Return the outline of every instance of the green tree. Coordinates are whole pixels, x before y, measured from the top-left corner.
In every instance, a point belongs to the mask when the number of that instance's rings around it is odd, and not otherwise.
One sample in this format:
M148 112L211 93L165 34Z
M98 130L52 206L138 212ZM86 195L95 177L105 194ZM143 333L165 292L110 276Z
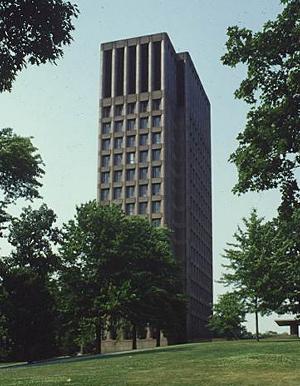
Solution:
M157 345L160 346L160 331L163 330L169 336L176 340L174 335L178 334L178 330L184 318L184 309L185 303L182 291L178 265L175 260L171 249L170 240L170 232L164 228L157 228L150 224L148 219L137 216L130 216L126 218L126 225L124 229L123 245L121 249L123 265L120 278L130 285L127 290L129 296L121 306L121 316L132 324L133 349L136 349L136 340L137 330L149 323L156 329Z
M234 293L226 293L219 296L218 301L213 307L213 314L210 319L208 325L210 329L215 335L217 337L225 337L229 339L236 339L241 338L246 331L244 326L242 324L245 320L246 310L242 301L241 300L239 295L233 292Z
M0 235L5 223L9 218L7 211L7 206L19 198L24 198L30 200L39 197L38 189L41 185L39 179L43 176L44 172L42 168L43 164L41 157L31 142L31 138L19 136L13 133L12 129L7 128L0 130L0 188L1 192L0 209Z
M269 257L269 267L265 279L263 299L267 306L279 312L289 311L295 313L299 313L300 294L299 296L300 280L299 275L300 267L299 244L295 235L298 224L300 207L299 176L296 172L300 165L300 66L300 51L299 30L300 11L299 0L281 0L283 10L274 21L266 22L261 31L256 32L235 26L228 28L227 52L222 58L223 64L233 67L243 63L247 68L247 75L235 93L236 97L245 101L250 107L245 128L237 137L239 144L237 149L229 158L237 166L239 180L232 191L239 194L249 191L260 191L277 188L281 191L281 203L278 209L278 216L273 222L275 235Z
M299 188L295 174L295 170L300 166L300 138L299 134L300 118L300 70L299 66L300 56L299 27L300 11L299 0L281 0L285 6L282 12L275 21L268 21L259 32L254 33L247 28L229 27L228 32L227 51L222 58L223 64L234 67L241 63L246 65L248 70L247 75L235 93L236 97L245 101L251 106L244 131L238 135L239 146L231 156L230 161L236 164L238 171L238 182L234 188L234 192L243 193L250 190L259 191L279 187L282 194L282 207L291 206L294 201L299 202Z
M234 234L235 243L227 243L229 248L225 250L224 257L228 260L227 264L223 265L227 270L223 275L221 281L227 285L232 285L235 291L243 301L247 311L255 313L256 337L259 341L258 313L266 313L270 310L262 299L262 294L267 291L266 284L268 280L267 274L270 267L269 265L272 254L272 242L274 230L270 223L264 224L263 219L258 217L256 210L252 210L249 220L243 217L244 229L238 227L238 231Z
M57 59L63 56L63 47L70 44L72 40L71 32L75 29L72 23L72 18L76 18L78 14L77 6L67 1L59 0L0 0L0 38L1 42L0 51L0 92L11 90L13 81L15 80L18 73L29 65L38 65L48 62L55 64Z
M24 209L19 219L13 219L9 229L9 235L8 239L14 249L9 256L1 259L1 269L0 273L2 301L1 306L1 315L6 319L7 331L13 354L15 359L31 361L51 356L55 353L56 327L56 317L54 292L55 288L52 275L58 268L58 258L54 251L55 246L59 240L59 231L54 225L56 217L53 211L44 204L36 211L30 207Z
M118 297L123 296L123 287L116 288L112 279L115 272L119 272L119 267L121 263L120 244L120 238L123 232L124 214L117 206L100 206L94 200L77 208L75 218L65 225L61 249L62 265L60 273L60 283L65 313L73 318L75 324L74 329L78 328L83 319L94 321L96 340L96 352L101 353L101 339L107 318L119 302Z

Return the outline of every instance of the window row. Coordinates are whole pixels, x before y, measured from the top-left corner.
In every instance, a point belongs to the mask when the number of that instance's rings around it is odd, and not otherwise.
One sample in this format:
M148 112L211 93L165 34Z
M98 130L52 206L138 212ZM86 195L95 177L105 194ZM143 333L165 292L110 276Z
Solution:
M120 116L124 115L125 111L125 105L122 104L118 104L114 106L114 115L116 116ZM126 108L126 114L132 114L136 113L137 107L137 103L133 102L134 103L127 103ZM149 111L149 102L147 99L146 101L142 101L138 103L139 108L139 112L145 112ZM105 118L110 117L112 114L112 106L105 106L102 110L102 117ZM152 102L151 110L156 111L161 109L161 99L153 99Z
M138 214L148 214L148 202L141 202L139 203L138 204ZM159 201L152 201L151 204L151 209L152 213L160 213L161 209L161 202ZM125 213L128 214L134 214L135 210L135 203L126 203L125 206ZM105 189L101 190L101 201L108 201L109 199L109 189Z
M134 169L129 169L125 171L126 173L125 177L127 182L128 181L132 181L136 179L136 170ZM138 176L140 180L146 180L148 177L148 168L146 167L142 167L144 168L139 168ZM159 166L153 166L151 170L151 174L152 178L160 178L161 174L161 167ZM122 182L123 172L122 170L115 170L113 174L113 182ZM106 172L102 172L101 175L101 183L109 183L110 179L110 172L108 171Z
M136 190L135 186L126 186L125 189L125 197L127 198L131 198L136 197L136 193L135 195ZM147 197L148 195L148 184L138 185L138 196L141 197ZM151 186L151 195L153 196L157 196L161 194L161 184L159 183L153 183ZM120 199L122 198L123 188L121 187L114 187L113 190L113 199L115 200ZM101 195L103 191L104 198L103 199L108 199L109 191L109 189L101 189ZM102 195L101 198L102 199Z
M128 147L132 147L136 146L136 135L126 136L126 146ZM148 134L141 134L140 133L138 142L140 146L148 145L149 139L149 138ZM162 133L158 132L156 133L152 133L152 144L161 144L161 134ZM116 137L118 138L114 138L114 149L121 149L123 146L123 137ZM102 150L109 150L111 147L111 140L109 139L102 139Z
M148 117L144 117L139 119L139 128L141 129L145 129L149 128L149 121L150 121ZM114 121L114 130L115 132L119 132L123 131L124 127L124 120L118 120ZM136 119L127 119L126 122L126 130L132 130L136 129L137 121ZM112 123L110 122L105 122L103 123L102 124L102 132L103 134L107 134L111 132L112 128ZM162 116L158 115L152 117L152 127L157 128L161 127L161 117Z
M134 152L127 152L126 155L126 163L129 164L135 164L137 161L136 153ZM148 150L139 151L138 163L146 163L148 160ZM122 153L120 154L114 154L113 157L113 163L115 166L119 166L123 164L123 155ZM152 161L160 161L161 157L161 149L153 149L152 152ZM104 155L101 160L102 161L101 163L102 167L109 167L110 161L110 155Z

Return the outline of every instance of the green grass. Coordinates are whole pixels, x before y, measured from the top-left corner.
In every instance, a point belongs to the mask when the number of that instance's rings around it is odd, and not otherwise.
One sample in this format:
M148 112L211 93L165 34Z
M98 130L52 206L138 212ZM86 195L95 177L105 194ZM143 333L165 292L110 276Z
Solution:
M114 386L129 385L143 386L148 385L172 385L185 386L192 385L219 386L266 385L279 386L300 386L300 342L295 340L287 341L265 341L258 343L250 341L242 342L220 342L193 344L157 349L151 351L126 354L101 358L34 366L29 366L11 369L0 369L0 386L13 385L79 385L83 386L98 385L110 385Z

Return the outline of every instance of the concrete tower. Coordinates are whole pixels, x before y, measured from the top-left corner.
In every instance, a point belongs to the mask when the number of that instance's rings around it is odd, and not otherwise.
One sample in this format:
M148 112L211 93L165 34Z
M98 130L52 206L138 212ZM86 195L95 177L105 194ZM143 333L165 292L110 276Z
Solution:
M190 56L187 52L176 53L167 33L150 35L101 44L101 83L98 184L98 200L105 203L114 202L121 205L128 215L147 215L156 226L167 225L173 232L173 247L176 256L182 264L183 280L188 302L185 337L189 341L208 338L209 334L206 325L211 312L212 296L212 234L210 104L194 66Z

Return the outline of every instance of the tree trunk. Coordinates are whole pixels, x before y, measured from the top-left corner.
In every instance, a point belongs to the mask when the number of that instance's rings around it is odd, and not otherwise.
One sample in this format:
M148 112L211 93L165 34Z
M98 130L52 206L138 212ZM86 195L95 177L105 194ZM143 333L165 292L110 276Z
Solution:
M161 343L161 332L160 328L157 328L156 333L156 347L160 347Z
M255 317L256 333L256 339L258 343L259 341L259 331L258 316L258 312L256 308L255 313Z
M137 348L137 335L136 326L134 323L132 326L132 350L138 349Z
M102 336L102 325L100 320L99 319L96 323L96 354L101 354L101 350Z

